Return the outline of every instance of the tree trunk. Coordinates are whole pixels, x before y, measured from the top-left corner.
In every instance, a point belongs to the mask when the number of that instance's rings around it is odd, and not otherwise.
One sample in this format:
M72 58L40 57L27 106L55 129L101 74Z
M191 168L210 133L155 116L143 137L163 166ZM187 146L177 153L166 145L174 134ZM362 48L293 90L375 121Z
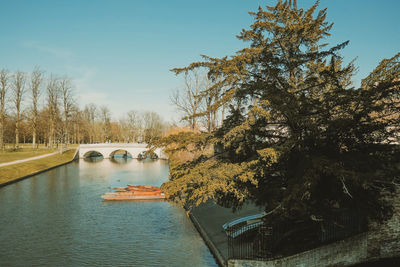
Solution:
M211 122L211 112L208 112L207 117L207 124L208 132L211 132L211 127L212 129Z
M224 119L225 105L222 105L222 109L221 120L220 125L222 125Z
M214 109L212 117L214 118L212 118L213 120L212 125L212 129L215 129L217 126L217 109Z
M4 107L4 103L0 103L2 104L1 108L0 119L0 146L2 150L3 152L5 148L4 139L4 112L5 114Z
M19 146L19 117L17 114L17 120L15 126L16 127L15 130L15 148L18 148Z
M32 136L32 148L35 148L36 146L36 132L34 129Z
M34 111L33 117L33 121L32 119L33 124L32 133L32 148L35 148L36 147L37 131L37 116Z
M50 118L50 126L48 140L48 144L49 148L52 148L53 147L54 139L53 141L54 133L54 128L52 120Z
M0 146L2 150L3 152L4 150L4 128L3 124L4 126L3 118L0 118Z

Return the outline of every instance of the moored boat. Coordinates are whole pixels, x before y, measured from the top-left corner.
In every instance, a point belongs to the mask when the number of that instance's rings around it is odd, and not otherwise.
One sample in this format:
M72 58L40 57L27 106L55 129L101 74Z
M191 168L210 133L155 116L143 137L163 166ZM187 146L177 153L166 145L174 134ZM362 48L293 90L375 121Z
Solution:
M161 187L151 186L135 185L137 186L131 185L127 185L127 187L118 187L114 188L115 191L120 192L140 191L141 192L156 192L161 191Z
M129 190L136 191L161 191L161 188L160 187L152 186L136 185L137 186L132 185L128 185L127 187Z
M162 193L156 193L158 194L152 193L143 194L141 193L136 193L118 192L114 192L110 193L107 193L102 196L103 199L108 200L156 200L165 199L165 195Z
M135 186L129 185L126 187L118 187L113 189L117 192L111 192L103 194L101 197L106 200L161 200L165 199L165 195L162 192L160 187L150 186L141 186L143 185Z

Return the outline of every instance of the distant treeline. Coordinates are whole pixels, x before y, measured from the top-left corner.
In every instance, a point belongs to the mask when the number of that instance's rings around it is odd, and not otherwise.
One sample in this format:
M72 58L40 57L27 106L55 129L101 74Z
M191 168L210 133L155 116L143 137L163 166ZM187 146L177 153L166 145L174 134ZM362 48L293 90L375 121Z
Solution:
M20 142L29 142L35 146L40 143L52 147L62 144L77 143L112 142L149 142L162 136L166 129L166 125L158 114L154 112L139 112L131 110L117 121L112 121L110 109L106 105L98 106L92 103L80 108L76 100L78 95L71 79L65 76L46 75L42 70L36 68L30 73L17 72L12 73L4 69L0 70L0 147L4 148L4 143L14 143L16 148Z

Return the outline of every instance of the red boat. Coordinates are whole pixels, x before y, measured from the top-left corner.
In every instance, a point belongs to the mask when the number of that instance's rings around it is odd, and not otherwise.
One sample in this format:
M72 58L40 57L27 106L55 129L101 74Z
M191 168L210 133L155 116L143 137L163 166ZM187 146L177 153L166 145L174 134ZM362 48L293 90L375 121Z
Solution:
M137 186L128 185L127 187L117 188L113 188L118 191L104 194L102 198L106 200L161 200L165 199L165 195L162 192L160 187L150 186L145 186L141 185Z
M118 192L128 192L132 191L145 192L155 192L160 191L161 193L161 188L159 187L153 186L135 185L137 186L131 185L127 185L127 187L117 187L113 189L117 191Z

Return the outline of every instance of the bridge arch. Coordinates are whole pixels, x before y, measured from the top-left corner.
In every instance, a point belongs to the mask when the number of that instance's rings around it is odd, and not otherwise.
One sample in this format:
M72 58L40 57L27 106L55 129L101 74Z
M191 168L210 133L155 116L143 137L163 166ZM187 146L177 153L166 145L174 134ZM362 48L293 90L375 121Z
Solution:
M82 158L88 157L93 151L100 153L105 159L108 158L113 157L116 151L121 150L127 151L133 158L139 158L139 155L144 151L148 151L149 149L147 144L131 143L106 143L102 144L81 144L79 147L79 157ZM153 158L168 159L168 156L163 152L162 148L156 148L151 150L156 154L152 154Z
M149 155L151 159L159 159L159 155L156 152L147 150L144 150L140 152L137 156L138 159L144 159L148 157Z
M114 158L115 155L120 153L117 152L123 152L120 154L124 155L121 157L126 158L133 158L133 156L129 150L123 149L117 149L113 151L109 154L109 158Z
M104 156L101 152L94 150L90 150L86 152L83 156L83 158L97 157L100 156L104 158Z

